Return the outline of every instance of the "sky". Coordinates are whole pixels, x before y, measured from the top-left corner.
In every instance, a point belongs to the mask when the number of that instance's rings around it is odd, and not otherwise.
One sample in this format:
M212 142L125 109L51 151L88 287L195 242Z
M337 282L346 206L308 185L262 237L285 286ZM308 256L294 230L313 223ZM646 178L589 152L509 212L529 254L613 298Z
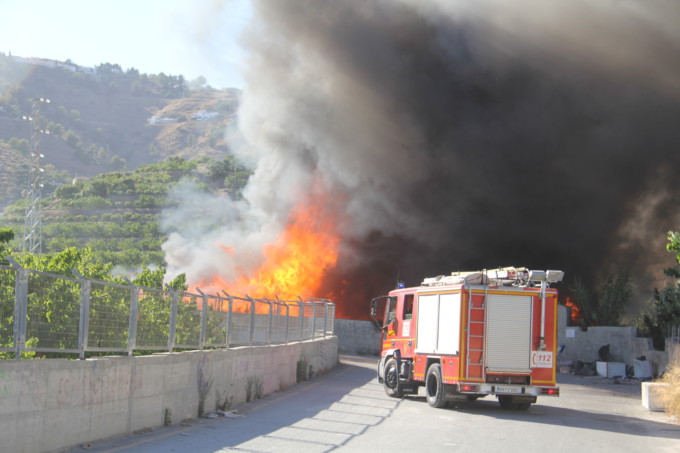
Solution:
M208 84L216 88L243 87L242 67L244 54L239 44L239 36L249 19L251 11L248 0L0 0L0 52L25 57L36 57L64 61L69 59L79 65L93 67L102 63L118 64L125 70L132 68L150 74L182 75L189 81L201 75L207 79Z

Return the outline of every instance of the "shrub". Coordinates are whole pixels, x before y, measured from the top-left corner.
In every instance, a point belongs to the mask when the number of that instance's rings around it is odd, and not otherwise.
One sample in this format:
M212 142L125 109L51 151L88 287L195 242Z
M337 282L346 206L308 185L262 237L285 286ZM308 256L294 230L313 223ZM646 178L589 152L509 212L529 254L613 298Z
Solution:
M661 399L664 404L666 413L670 416L675 418L676 421L680 421L680 360L676 360L673 364L669 366L666 372L660 382L669 384L668 386L664 386L660 391L660 395Z

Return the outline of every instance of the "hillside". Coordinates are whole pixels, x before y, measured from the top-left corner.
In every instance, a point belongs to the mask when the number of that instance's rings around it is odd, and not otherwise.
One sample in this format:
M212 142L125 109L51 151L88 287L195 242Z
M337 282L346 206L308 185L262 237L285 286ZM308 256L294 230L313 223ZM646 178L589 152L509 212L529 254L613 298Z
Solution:
M28 186L31 155L36 139L42 158L42 249L44 253L59 252L68 247L90 247L98 261L131 268L149 265L163 265L161 246L165 237L159 226L160 213L168 202L168 190L182 179L193 180L203 190L224 193L237 198L250 173L235 162L231 150L243 143L236 127L240 91L235 89L215 90L200 80L188 82L181 76L141 74L133 68L123 71L118 65L105 63L94 68L82 68L72 63L38 59L26 59L0 54L0 226L12 228L16 235L10 247L20 251L24 232L25 193ZM40 97L51 102L39 102Z
M249 175L248 171L237 164L232 156L221 160L205 157L193 160L186 160L180 157L172 157L156 163L142 166L133 171L122 171L103 174L87 179L80 179L72 184L65 184L57 188L53 196L44 202L42 213L43 228L42 241L42 251L48 253L59 252L69 247L90 247L98 262L129 268L165 264L161 246L167 236L158 227L162 209L172 202L167 196L169 189L179 181L187 179L193 181L201 190L225 194L237 199ZM16 250L21 250L24 218L24 207L21 200L6 208L0 219L0 226L12 228L15 232L15 238L10 245Z
M240 92L236 89L216 90L199 82L186 82L182 76L154 75L141 74L133 68L124 71L118 65L106 63L88 71L70 62L52 62L48 60L27 60L0 54L0 197L0 210L22 197L22 191L28 184L28 158L31 148L31 133L38 130L50 133L37 134L40 152L45 155L42 165L46 170L44 178L44 195L48 195L62 184L69 183L76 177L91 177L105 172L130 170L174 156L221 159L229 155L230 150L241 143L235 125ZM50 104L34 101L40 98L50 99ZM34 117L32 122L25 121L22 117Z

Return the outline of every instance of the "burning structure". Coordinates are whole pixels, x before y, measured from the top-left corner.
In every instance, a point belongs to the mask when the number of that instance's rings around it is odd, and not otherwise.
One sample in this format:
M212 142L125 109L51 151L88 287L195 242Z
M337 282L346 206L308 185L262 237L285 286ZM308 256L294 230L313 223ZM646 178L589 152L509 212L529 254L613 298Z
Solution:
M672 260L663 250L666 230L678 228L680 153L675 149L680 141L680 52L680 6L669 1L535 1L354 0L276 2L253 0L253 21L243 41L250 55L239 125L249 144L249 155L241 156L255 171L240 203L178 189L179 208L166 214L166 227L171 234L164 247L170 275L185 271L192 285L214 286L273 297L317 296L334 298L340 317L366 318L366 301L399 278L415 283L424 275L444 273L457 268L476 269L489 263L541 266L547 263L588 281L613 265L628 267L643 292Z

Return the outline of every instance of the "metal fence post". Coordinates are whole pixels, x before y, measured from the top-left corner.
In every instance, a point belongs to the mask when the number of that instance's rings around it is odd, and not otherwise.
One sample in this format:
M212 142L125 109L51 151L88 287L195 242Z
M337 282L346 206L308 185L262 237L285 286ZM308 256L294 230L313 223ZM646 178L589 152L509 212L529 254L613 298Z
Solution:
M285 306L286 315L285 320L285 334L284 343L288 345L289 325L289 306L284 300L283 305L284 306Z
M202 293L201 294L203 298L201 318L201 326L199 338L199 349L202 350L204 346L205 342L207 325L208 303L208 296Z
M332 308L330 316L330 334L334 336L335 330L335 318L336 308L335 304L331 301L329 301L329 306Z
M317 318L316 309L316 302L312 302L312 330L311 339L315 339L316 329L316 316Z
M251 299L247 294L246 297L250 302L251 304L250 323L249 328L249 345L253 344L254 335L255 319L255 300Z
M326 301L323 301L324 305L324 318L323 337L325 338L328 325L328 306Z
M298 341L302 341L303 339L303 331L304 311L304 303L301 298L301 297L298 296L300 300L299 305L299 315L300 321L299 336Z
M169 352L173 352L175 345L176 331L179 293L173 289L168 287L171 294L171 308L170 313L169 328L168 341L167 343Z
M15 296L14 319L14 337L15 359L20 359L26 340L26 332L28 293L28 270L25 269L10 257L6 258L13 266L17 268L15 280Z
M139 311L139 287L134 286L130 286L131 295L130 296L130 310L129 321L128 344L128 355L132 357L133 352L136 347L137 329L137 323Z
M81 286L79 331L78 342L79 358L83 361L85 358L85 350L87 349L88 341L90 301L91 291L91 281L87 279L75 270L72 272L79 278L79 282Z
M273 322L273 303L269 299L265 299L265 300L269 305L269 316L268 323L267 344L271 345L272 334Z
M227 325L226 339L227 349L229 349L230 345L231 337L232 319L233 305L233 301L231 296L223 290L223 294L227 297L228 302Z

